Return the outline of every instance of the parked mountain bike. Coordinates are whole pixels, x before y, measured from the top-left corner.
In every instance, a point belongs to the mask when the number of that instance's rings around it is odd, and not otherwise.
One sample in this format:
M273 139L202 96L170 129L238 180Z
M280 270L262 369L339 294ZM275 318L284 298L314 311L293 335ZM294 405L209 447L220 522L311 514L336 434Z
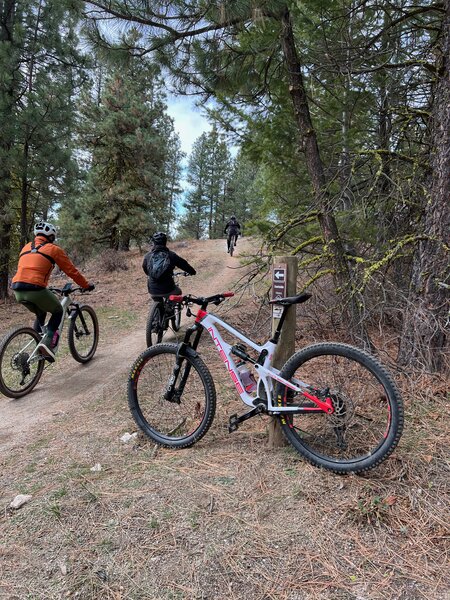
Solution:
M168 331L169 327L175 332L179 331L181 323L181 316L182 306L178 303L172 301L168 298L160 296L156 298L151 306L147 320L146 329L146 340L147 348L161 342L165 333ZM179 271L173 274L175 281L181 276L188 277L188 273Z
M276 332L268 342L260 346L220 318L206 310L209 304L219 305L234 293L227 292L208 297L172 296L172 301L187 307L187 316L193 316L190 307L195 304L200 306L193 326L189 327L181 344L159 344L148 349L139 356L131 368L128 385L128 403L135 421L145 434L158 444L172 448L183 448L191 446L203 437L213 422L216 405L216 391L211 373L197 351L203 330L209 333L241 398L251 409L241 416L231 415L229 422L229 432L235 431L242 422L258 414L267 414L278 418L286 438L301 455L314 465L336 472L364 472L376 466L389 456L396 446L402 433L404 417L401 397L388 371L374 357L359 349L340 343L322 343L309 346L295 353L279 371L272 366L273 353L279 340L288 307L309 300L309 293L272 301L284 307ZM243 344L230 345L222 339L216 324L252 348L253 358Z
M46 359L39 351L39 347L45 332L40 326L36 318L34 327L17 327L11 330L3 339L0 344L0 392L11 398L19 398L30 392L39 381L46 364ZM48 288L54 293L62 297L63 316L59 327L60 339L62 333L66 317L69 318L68 337L69 350L74 359L81 363L87 363L93 358L98 344L99 334L98 319L92 307L73 301L70 295L79 292L83 292L82 288L72 288L69 282L62 289L56 288Z

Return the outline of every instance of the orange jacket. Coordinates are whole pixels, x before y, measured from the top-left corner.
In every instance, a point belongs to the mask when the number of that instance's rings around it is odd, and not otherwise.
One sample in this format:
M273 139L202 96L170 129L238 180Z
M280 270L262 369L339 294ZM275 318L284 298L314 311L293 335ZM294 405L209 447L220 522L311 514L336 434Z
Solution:
M55 264L71 278L82 288L86 288L90 285L88 282L72 263L62 248L52 243L48 242L44 236L38 235L34 241L36 252L31 252L32 248L32 244L28 243L21 251L19 258L17 274L13 277L12 283L18 282L32 284L45 288L48 284L49 278ZM46 244L39 248L41 244Z

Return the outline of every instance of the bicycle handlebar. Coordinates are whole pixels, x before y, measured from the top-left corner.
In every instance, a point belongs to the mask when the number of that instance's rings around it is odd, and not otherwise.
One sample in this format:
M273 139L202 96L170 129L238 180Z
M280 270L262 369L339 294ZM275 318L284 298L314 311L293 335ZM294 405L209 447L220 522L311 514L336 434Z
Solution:
M190 304L195 304L206 307L210 303L218 305L222 302L227 298L235 296L233 292L222 292L224 293L214 295L209 297L197 297L190 295L173 295L169 296L170 300L187 306Z
M72 293L79 292L83 294L88 292L88 290L80 287L72 288L70 283L68 283L62 289L54 287L49 287L48 289L54 293L60 294L61 295L66 296Z

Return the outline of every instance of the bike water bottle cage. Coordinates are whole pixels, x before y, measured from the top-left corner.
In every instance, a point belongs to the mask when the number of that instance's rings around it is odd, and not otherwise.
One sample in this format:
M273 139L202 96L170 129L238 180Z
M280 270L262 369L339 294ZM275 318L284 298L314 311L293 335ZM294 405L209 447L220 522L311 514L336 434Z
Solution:
M46 258L47 259L54 265L56 264L54 259L50 256L44 253L45 252L40 252L40 249L44 246L50 242L42 242L44 243L37 245L39 246L35 246L34 242L35 241L31 242L31 249L27 251L21 253L19 258L27 254L36 254L36 253Z

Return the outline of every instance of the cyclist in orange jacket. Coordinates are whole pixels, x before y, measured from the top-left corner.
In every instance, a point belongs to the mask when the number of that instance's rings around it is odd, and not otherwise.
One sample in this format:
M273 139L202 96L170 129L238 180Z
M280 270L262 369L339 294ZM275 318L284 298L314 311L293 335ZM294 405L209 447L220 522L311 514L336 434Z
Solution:
M50 275L55 264L85 290L93 290L95 286L87 281L70 260L64 250L55 244L56 230L52 224L44 222L38 222L34 228L35 240L27 244L20 252L17 272L13 278L11 287L14 292L17 301L24 304L30 311L36 314L40 327L44 326L47 312L51 313L46 333L42 340L40 347L41 353L53 362L59 339L58 329L63 315L63 309L58 299L47 287Z

